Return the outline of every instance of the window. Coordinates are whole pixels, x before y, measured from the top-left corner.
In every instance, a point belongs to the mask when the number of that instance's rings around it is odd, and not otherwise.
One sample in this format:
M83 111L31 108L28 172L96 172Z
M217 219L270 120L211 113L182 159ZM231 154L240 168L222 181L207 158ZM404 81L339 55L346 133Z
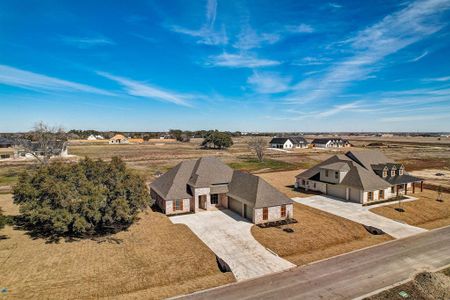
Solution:
M386 177L387 177L387 170L383 170L383 175L381 176Z
M281 208L281 215L282 219L284 217L286 217L286 205L282 205Z
M173 210L175 211L179 210L183 210L183 200L174 200L173 203Z
M391 170L391 176L395 176L395 170Z
M315 184L314 182L313 187L316 188L316 183Z
M391 193L395 193L395 186L391 186Z
M335 174L335 179L339 179L339 172L336 171Z
M399 171L399 175L403 175L403 168L400 168Z
M373 199L373 192L368 192L368 193L367 197L368 201L372 201Z
M302 185L305 185L305 180L302 180Z
M211 194L211 204L218 204L218 194Z
M268 208L263 208L263 220L268 220Z
M325 170L325 176L328 177L329 175L329 170Z
M379 190L379 200L383 200L384 198L384 190Z

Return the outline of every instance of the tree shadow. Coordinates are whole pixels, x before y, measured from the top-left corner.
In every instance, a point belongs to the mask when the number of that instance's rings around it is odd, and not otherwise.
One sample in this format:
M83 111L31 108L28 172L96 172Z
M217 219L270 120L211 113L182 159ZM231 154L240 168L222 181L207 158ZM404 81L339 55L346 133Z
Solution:
M47 226L40 224L30 224L21 215L13 217L13 226L15 230L25 231L28 236L33 240L40 239L44 239L46 244L59 244L62 240L69 243L82 241L88 239L101 243L107 242L113 244L120 244L123 240L110 236L122 231L128 231L128 229L132 223L128 224L121 224L116 226L112 226L100 228L95 231L83 235L63 234L59 234L54 232ZM134 221L137 222L139 218Z

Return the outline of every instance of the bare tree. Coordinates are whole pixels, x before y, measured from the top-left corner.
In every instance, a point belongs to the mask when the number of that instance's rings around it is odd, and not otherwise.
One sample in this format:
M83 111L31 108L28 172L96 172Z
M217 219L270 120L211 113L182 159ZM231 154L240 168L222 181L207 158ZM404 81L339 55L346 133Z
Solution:
M249 140L248 144L249 148L255 152L258 160L260 162L262 162L264 159L265 154L268 144L265 138L263 137L253 137Z
M52 127L41 121L36 123L33 129L29 134L31 140L25 139L20 139L18 142L19 146L25 150L28 153L32 155L42 164L48 164L48 163L52 155L60 155L62 151L65 151L67 137L65 131L60 127Z

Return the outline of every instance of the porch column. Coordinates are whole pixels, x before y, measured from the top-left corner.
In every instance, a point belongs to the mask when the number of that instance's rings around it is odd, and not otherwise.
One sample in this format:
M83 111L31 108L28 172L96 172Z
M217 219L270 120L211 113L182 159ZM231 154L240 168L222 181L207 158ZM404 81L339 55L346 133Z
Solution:
M423 181L421 181L420 189L422 193L423 191Z
M398 198L399 194L399 187L397 184L396 189L396 195Z
M415 182L413 182L412 185L412 192L414 195L415 191Z
M408 183L404 184L405 193L404 193L406 196L407 192L407 184Z

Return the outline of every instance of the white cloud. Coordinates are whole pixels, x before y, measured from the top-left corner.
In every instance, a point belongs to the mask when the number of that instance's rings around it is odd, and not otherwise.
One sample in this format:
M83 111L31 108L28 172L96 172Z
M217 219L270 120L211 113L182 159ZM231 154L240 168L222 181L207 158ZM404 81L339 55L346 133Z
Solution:
M402 116L383 118L382 117L381 122L402 122L421 121L429 120L446 119L450 119L450 114L425 115L421 114L422 115L412 115Z
M250 68L265 67L278 65L282 62L266 59L261 59L253 55L245 53L235 54L224 53L216 56L210 56L208 61L206 65L226 67L235 68Z
M303 24L296 25L292 25L286 26L286 30L289 32L294 33L310 33L314 32L314 28L310 25L306 24L301 23Z
M191 95L181 94L169 91L153 86L136 81L126 78L112 75L106 72L97 72L97 74L104 77L114 81L118 83L124 87L129 95L147 98L159 100L185 106L191 106L187 101L193 97Z
M248 79L247 81L253 88L256 92L264 94L270 94L284 92L288 90L291 79L287 77L283 77L276 73L270 72L266 72L260 73L255 71Z
M243 50L247 50L255 48L259 48L265 44L273 44L279 41L281 37L276 33L258 33L249 26L246 26L241 32L238 37L238 41L233 45L236 48Z
M416 62L428 55L429 53L428 51L424 51L422 54L408 61L411 62Z
M102 36L96 37L83 37L65 36L61 36L61 41L68 45L74 46L79 48L82 49L86 49L101 46L115 45L116 43L113 41L107 38Z
M336 9L342 8L343 6L337 3L333 3L331 2L327 4L329 5L327 6L329 6Z
M337 114L342 112L349 111L360 108L362 107L360 101L356 101L349 103L336 105L331 109L317 113L316 116L320 118L327 117Z
M446 76L442 77L428 78L423 79L423 81L434 82L443 82L450 81L450 76Z
M114 94L105 90L99 89L91 86L69 81L64 80L24 70L19 69L5 65L0 65L0 84L8 85L36 91L67 92L80 92L97 94L113 96Z
M367 75L377 70L376 64L387 56L396 52L440 30L446 24L439 21L440 14L444 11L450 8L450 2L446 0L430 0L426 1L417 1L409 5L405 8L384 18L380 22L361 31L354 37L346 41L354 53L354 55L328 69L327 73L322 77L315 79L307 79L297 85L297 93L294 95L299 98L301 102L328 100L335 96L352 82L367 78Z
M208 0L206 8L206 21L200 29L188 29L181 26L174 25L170 27L172 31L193 37L198 38L197 43L209 45L226 45L228 42L228 38L226 33L225 26L222 26L220 30L218 31L215 30L215 22L217 14L217 0Z

